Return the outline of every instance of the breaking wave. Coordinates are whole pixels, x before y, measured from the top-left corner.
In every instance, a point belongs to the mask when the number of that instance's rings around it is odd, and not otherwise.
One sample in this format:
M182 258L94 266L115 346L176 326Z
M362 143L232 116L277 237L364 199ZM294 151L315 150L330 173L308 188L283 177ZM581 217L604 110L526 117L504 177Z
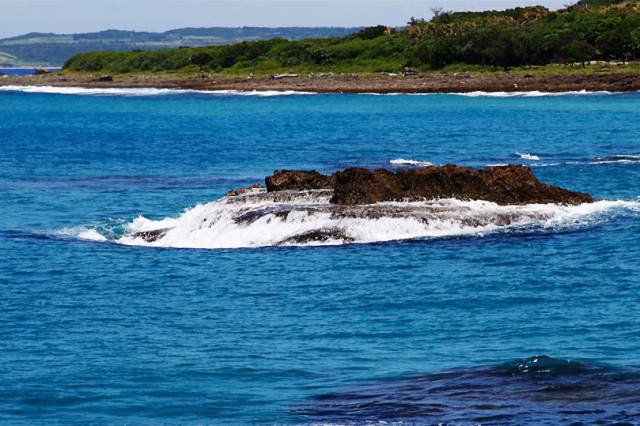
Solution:
M122 231L115 232L107 227L84 228L76 237L101 241L107 240L126 245L184 248L231 248L277 246L331 245L351 243L370 243L387 241L472 235L483 235L494 232L529 232L533 229L551 233L558 229L582 227L607 219L609 212L640 212L640 201L601 201L573 206L549 204L511 205L504 206L485 201L462 201L454 199L445 199L415 202L391 202L354 206L340 206L329 203L332 194L331 190L265 192L261 189L242 195L227 197L188 209L178 216L155 220L141 216L124 225L118 225Z
M493 92L489 91L455 92L442 93L438 92L427 92L423 93L407 92L388 92L384 93L368 92L359 93L359 95L380 96L397 96L401 95L412 96L435 96L450 95L476 98L480 97L495 98L525 98L548 97L574 96L597 95L609 95L626 92L594 91L590 91L584 90L576 91L546 92L534 90L535 91L497 91Z
M505 98L510 98L517 97L521 98L532 97L548 97L569 96L592 95L607 95L615 92L603 91L593 91L581 90L579 91L549 92L535 91L524 91L502 92L488 92L484 91L464 92L451 93L455 95L469 97L482 97Z
M433 166L434 164L430 162L426 161L422 161L409 159L397 158L398 159L393 159L388 162L391 164L397 166L413 166L424 167Z
M254 90L250 91L234 90L205 90L132 87L128 88L100 88L56 86L14 85L0 86L0 91L70 95L107 96L127 96L134 97L179 95L184 94L194 94L224 96L239 96L264 97L303 95L317 95L317 92L290 90ZM432 96L451 95L468 97L509 98L525 98L571 96L598 95L608 95L613 94L617 92L599 91L582 91L548 92L532 91L496 92L477 91L471 92L433 93L408 93L404 92L390 93L359 93L359 95L379 95L390 96L399 95L422 96Z
M632 154L626 155L616 155L601 157L597 157L590 162L597 164L624 163L640 163L640 155L636 154Z
M577 166L620 165L631 165L635 166L640 164L640 154L621 154L605 155L593 157L567 157L555 156L551 154L541 155L529 153L516 152L508 157L496 157L473 160L466 162L470 167L504 166L514 163L514 157L524 161L516 161L517 163L525 165L532 168L545 167ZM460 165L465 162L459 162Z
M308 92L288 90L284 91L268 90L263 91L217 90L201 90L179 89L153 88L96 88L74 87L38 86L5 85L7 86L0 86L0 91L6 91L30 93L96 96L125 96L136 97L163 96L187 94L198 94L222 96L240 96L263 97L301 95L313 95L317 93L313 92Z
M517 151L512 154L504 157L497 157L458 161L457 164L461 164L470 167L487 167L504 166L515 163L522 164L532 168L572 166L626 165L635 166L640 165L640 154L635 153L629 154L619 154L605 155L593 157L566 157L554 156L551 154L540 155L527 152L523 153ZM431 162L412 159L397 158L384 161L394 167L429 167L437 164ZM376 167L385 165L375 163Z
M524 160L535 161L539 161L540 159L540 157L536 155L528 153L524 154L522 153L516 152L516 155L520 158Z
M590 158L561 158L553 160L548 163L539 163L527 164L531 167L550 167L568 165L596 165L625 164L629 165L640 164L640 154L615 154L617 155L601 156Z

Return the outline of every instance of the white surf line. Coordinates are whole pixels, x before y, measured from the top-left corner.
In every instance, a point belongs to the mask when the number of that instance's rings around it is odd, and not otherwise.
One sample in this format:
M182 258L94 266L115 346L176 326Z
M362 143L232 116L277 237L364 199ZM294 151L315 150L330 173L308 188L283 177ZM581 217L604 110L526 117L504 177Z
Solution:
M353 94L339 91L331 92L321 92L290 90L247 90L227 89L209 90L187 89L150 88L129 87L93 88L73 86L45 86L23 85L0 85L0 91L15 91L19 92L76 95L109 95L132 96L152 96L189 93L202 94L249 96L263 97L303 95L334 94ZM449 95L475 98L479 97L496 98L525 98L548 97L575 96L606 95L629 93L640 93L640 92L618 92L581 90L577 91L552 92L530 91L504 92L505 91L491 92L485 91L436 93L436 92L421 93L409 92L394 92L390 93L378 92L363 92L354 94L368 96L396 96L400 95L411 96L426 96Z
M547 92L539 91L518 91L510 92L500 91L492 92L484 91L462 92L454 92L449 94L458 96L471 97L482 97L505 98L547 97L574 96L605 95L617 94L626 92L595 91L580 90L580 91ZM631 92L635 94L639 92Z
M151 88L94 88L67 86L4 85L0 87L0 91L6 91L30 93L56 94L67 95L103 95L126 96L156 96L178 94L189 94L187 93L199 94L266 97L299 95L316 95L316 92L310 92L290 90L254 90L250 91L232 90L205 90L183 89Z

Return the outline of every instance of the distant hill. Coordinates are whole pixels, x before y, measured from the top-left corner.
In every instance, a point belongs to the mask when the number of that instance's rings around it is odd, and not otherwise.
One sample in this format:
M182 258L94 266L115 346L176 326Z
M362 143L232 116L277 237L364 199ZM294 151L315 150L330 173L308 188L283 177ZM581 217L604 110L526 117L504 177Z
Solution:
M454 12L438 10L430 20L411 18L407 26L400 29L383 26L369 27L348 36L291 41L283 38L239 43L230 45L130 52L89 52L72 57L64 66L65 70L113 73L150 72L205 72L265 75L280 73L348 73L409 72L438 70L451 65L455 69L493 70L557 63L586 66L590 61L635 61L640 59L640 0L615 1L609 0L593 0L556 11L539 6L477 12Z
M363 28L325 27L282 27L278 28L250 27L227 28L223 27L213 27L209 28L182 28L159 33L116 30L107 30L98 32L73 34L31 33L15 37L0 39L0 67L25 66L60 66L70 57L79 53L90 51L125 51L141 49L148 50L164 49L185 46L197 47L202 46L231 44L243 41L251 41L278 38L293 40L300 40L308 38L315 38L343 36L360 31Z

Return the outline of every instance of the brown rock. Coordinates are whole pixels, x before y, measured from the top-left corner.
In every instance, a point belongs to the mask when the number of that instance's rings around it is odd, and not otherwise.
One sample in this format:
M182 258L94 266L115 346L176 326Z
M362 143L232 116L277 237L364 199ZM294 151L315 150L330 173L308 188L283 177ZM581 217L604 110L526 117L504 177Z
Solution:
M349 169L335 174L336 182L331 202L337 204L369 204L384 201L412 200L442 198L456 198L466 200L484 200L504 204L556 203L575 204L594 201L590 195L571 191L542 183L536 178L528 167L517 165L490 167L478 171L449 164L444 166L402 170L394 173L381 169L371 171L364 169Z
M274 172L274 174L265 178L265 183L268 192L288 190L299 190L322 189L332 188L333 184L333 178L322 174L314 170L310 171L280 170Z
M384 169L370 170L362 168L351 168L326 176L314 171L294 171L288 170L278 171L266 178L267 191L323 189L332 187L334 191L331 202L338 205L347 205L370 204L387 201L414 200L446 198L455 198L465 200L485 200L504 205L513 204L548 203L577 204L595 201L590 195L571 191L540 182L527 167L520 165L499 166L476 170L449 164L444 166L401 170L394 173Z
M335 173L334 195L331 200L332 203L345 205L370 204L381 201L386 201L404 198L402 193L404 193L396 174L384 169L380 169L373 171L367 169L352 167L340 172Z
M528 167L517 165L490 167L478 170L474 170L449 164L444 166L402 170L394 173L381 169L371 171L364 169L349 169L335 174L336 182L331 202L337 204L368 204L384 201L412 200L442 198L455 198L467 200L485 200L505 204L553 203L576 204L595 201L587 194L574 192L542 183L536 178Z
M257 183L245 188L241 188L233 190L228 191L225 195L228 196L235 196L247 193L254 189L259 189L264 188L264 186L258 183Z

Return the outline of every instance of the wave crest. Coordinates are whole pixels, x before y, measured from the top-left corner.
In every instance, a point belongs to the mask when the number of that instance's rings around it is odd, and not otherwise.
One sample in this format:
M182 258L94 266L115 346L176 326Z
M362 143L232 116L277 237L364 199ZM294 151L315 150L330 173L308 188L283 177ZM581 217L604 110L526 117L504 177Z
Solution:
M220 96L239 96L262 97L287 96L296 95L313 95L317 93L313 92L309 92L289 90L280 91L274 90L265 90L261 91L255 90L250 91L232 90L202 90L180 89L152 88L96 88L57 86L31 86L8 85L4 86L0 86L0 91L49 94L72 95L97 96L124 96L137 97L164 96L188 94L196 94Z
M535 161L539 161L540 159L540 157L534 154L526 153L522 153L516 152L515 154L520 158L524 160Z
M640 203L633 201L602 201L574 206L548 204L510 205L504 206L484 201L462 201L454 199L445 199L414 202L393 202L354 206L341 206L330 204L332 190L288 191L267 193L263 190L239 196L227 197L188 209L179 216L153 220L140 216L124 226L124 231L115 237L102 234L98 228L95 234L83 230L82 238L107 238L120 244L184 248L229 248L274 246L329 245L352 243L369 243L413 239L447 237L466 235L482 235L496 231L513 232L525 232L533 227L552 232L558 228L585 226L599 220L610 210L621 209L640 211Z
M491 92L483 91L465 92L451 93L455 95L467 97L478 97L501 98L513 98L542 97L578 96L585 95L608 95L615 92L603 91L589 91L585 90L575 91L553 92L544 92L535 90L537 91Z
M397 166L410 166L427 167L435 165L432 162L416 160L400 158L396 158L389 161L390 164Z

